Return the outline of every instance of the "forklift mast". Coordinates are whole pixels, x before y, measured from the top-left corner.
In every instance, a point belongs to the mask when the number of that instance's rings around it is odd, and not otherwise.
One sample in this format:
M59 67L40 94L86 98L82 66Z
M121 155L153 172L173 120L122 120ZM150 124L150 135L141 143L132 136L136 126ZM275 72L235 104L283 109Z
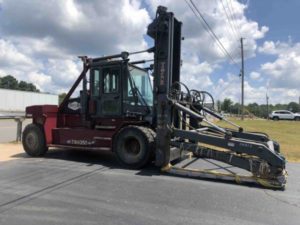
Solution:
M156 131L157 135L156 146L156 166L166 166L170 160L170 146L171 132L169 128L172 118L176 116L172 114L172 108L169 103L168 96L172 84L180 81L180 68L181 60L180 56L181 52L181 29L182 23L177 20L172 12L167 12L167 7L159 6L157 10L156 17L152 23L148 27L147 34L154 39L154 70L153 74L154 78L153 86L154 106L154 118L156 118ZM178 119L173 122L178 124Z

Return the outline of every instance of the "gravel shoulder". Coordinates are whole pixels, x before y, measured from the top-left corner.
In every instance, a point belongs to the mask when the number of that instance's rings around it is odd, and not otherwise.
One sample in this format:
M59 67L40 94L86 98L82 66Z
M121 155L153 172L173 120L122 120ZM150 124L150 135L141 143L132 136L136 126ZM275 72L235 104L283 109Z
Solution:
M4 144L0 143L0 162L7 161L15 159L27 157L23 150L23 148L21 144L19 143L6 143Z

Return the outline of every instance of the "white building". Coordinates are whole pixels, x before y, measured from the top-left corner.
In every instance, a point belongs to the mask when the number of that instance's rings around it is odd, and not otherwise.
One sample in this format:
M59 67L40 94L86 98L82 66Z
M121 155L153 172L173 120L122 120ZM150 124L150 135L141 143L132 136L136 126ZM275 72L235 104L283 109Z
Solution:
M42 93L23 91L16 90L2 89L0 87L0 115L8 115L17 113L18 114L24 114L25 110L26 107L32 105L43 105L45 104L58 105L58 95Z

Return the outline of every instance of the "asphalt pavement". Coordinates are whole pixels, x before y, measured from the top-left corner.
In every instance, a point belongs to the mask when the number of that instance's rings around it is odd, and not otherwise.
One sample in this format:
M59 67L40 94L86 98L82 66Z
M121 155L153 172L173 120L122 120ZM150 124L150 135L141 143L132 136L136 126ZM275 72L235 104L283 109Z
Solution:
M255 186L236 185L238 184L185 178L163 175L155 168L151 166L141 171L126 170L118 167L112 154L104 152L60 150L52 150L43 158L30 158L22 153L15 155L17 159L0 163L0 225L17 225L21 224L40 225L57 224L61 225L68 224L74 225L79 224L128 224L132 225L155 224L278 224L299 224L300 218L300 164L288 163L289 178L287 187L285 191L277 191L265 189Z

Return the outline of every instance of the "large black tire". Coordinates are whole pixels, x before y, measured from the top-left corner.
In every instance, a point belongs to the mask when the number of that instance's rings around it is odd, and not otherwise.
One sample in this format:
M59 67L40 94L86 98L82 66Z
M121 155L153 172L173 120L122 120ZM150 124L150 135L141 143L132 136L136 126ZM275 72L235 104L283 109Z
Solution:
M300 121L300 117L295 117L294 121L295 120L296 121Z
M149 162L153 155L155 143L155 132L149 128L140 126L127 126L120 131L114 139L114 144L113 149L120 164L124 167L131 169L139 169L145 166Z
M44 131L42 126L37 124L30 124L25 127L25 128L23 132L22 139L23 148L27 154L33 157L37 157L42 156L46 153L48 149L46 143Z
M280 118L276 116L274 117L273 118L274 121L278 121L279 119Z

